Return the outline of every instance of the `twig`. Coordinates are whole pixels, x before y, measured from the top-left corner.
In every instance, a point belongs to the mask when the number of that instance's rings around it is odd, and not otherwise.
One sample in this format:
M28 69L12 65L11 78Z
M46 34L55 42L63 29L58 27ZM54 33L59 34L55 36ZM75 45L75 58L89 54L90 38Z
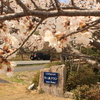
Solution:
M61 8L60 8L58 0L54 0L56 5L56 7L59 13L60 10L61 12Z
M38 5L37 7L36 3L32 0L31 1L34 5L37 10L42 10L42 7L41 9Z
M20 0L16 0L16 3L22 8L24 12L29 12L29 10Z

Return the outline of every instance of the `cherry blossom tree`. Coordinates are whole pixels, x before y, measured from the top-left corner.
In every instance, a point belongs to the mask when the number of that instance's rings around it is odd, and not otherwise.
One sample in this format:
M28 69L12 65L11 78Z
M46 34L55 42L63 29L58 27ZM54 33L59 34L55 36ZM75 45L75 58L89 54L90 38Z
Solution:
M17 66L14 62L10 62L9 59L16 56L17 52L23 47L28 47L30 51L37 51L41 50L44 46L44 43L47 42L49 43L49 47L54 48L55 48L58 53L64 53L62 52L64 48L70 47L72 56L73 54L80 57L87 62L92 65L96 68L100 69L100 64L97 62L88 58L91 58L84 55L73 47L76 45L80 44L86 47L91 47L91 45L96 47L99 48L99 41L97 37L100 34L96 34L95 39L93 36L94 32L96 31L100 32L99 28L100 26L100 17L99 19L100 13L100 0L69 0L69 3L61 2L57 0L0 0L0 6L1 4L0 11L0 66L0 73L7 73L8 76L11 77L13 72L13 66Z

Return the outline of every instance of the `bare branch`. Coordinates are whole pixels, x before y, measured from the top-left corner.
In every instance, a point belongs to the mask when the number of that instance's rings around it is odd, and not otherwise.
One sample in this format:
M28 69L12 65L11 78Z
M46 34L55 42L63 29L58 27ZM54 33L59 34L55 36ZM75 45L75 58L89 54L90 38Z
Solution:
M75 5L74 0L71 0L71 4L74 6Z
M20 0L16 0L16 2L24 11L25 12L29 12L29 10Z
M56 5L56 7L59 13L60 10L61 12L61 8L60 8L58 0L54 0Z
M0 9L0 12L2 12L3 9L3 12L7 13L5 14L10 13L14 13L14 10L10 7L10 3L14 2L12 0L11 2L8 0L4 2L3 3L3 7L2 4L0 5L2 9ZM1 14L2 14L3 13L1 13Z
M49 1L51 2L50 5L51 3L50 7L56 8L52 0Z
M71 0L71 4L73 5L75 9L80 9L78 10L84 9L84 10L88 8L81 8L76 6L74 2L74 0Z
M36 3L32 0L31 1L34 5L37 10L41 10L42 8L41 9L38 5L37 7Z

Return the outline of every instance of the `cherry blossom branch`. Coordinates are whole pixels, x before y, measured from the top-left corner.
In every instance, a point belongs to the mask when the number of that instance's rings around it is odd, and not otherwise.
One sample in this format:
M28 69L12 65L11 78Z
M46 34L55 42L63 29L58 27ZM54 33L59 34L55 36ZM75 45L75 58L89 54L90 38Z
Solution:
M27 36L27 37L20 46L19 48L18 48L10 54L9 55L8 54L6 58L7 58L18 51L19 49L23 47L23 46L26 42L34 33L38 27L43 21L45 19L41 19L41 20L36 26L32 32L31 31L30 35Z
M62 36L60 39L60 40L66 37L70 36L74 34L76 34L85 30L89 29L89 28L94 26L98 24L99 22L100 24L100 19L96 19L98 20L91 22L92 24L87 26L84 28L80 29L77 31L71 33L67 35Z
M89 10L91 11L86 10L82 11L84 10L80 11L74 10L73 11L69 10L71 11L68 10L60 12L55 12L57 11L53 12L49 12L39 11L35 10L37 11L29 10L30 11L26 13L22 12L19 12L17 13L4 15L0 16L0 22L2 22L6 20L15 20L13 19L27 16L33 16L43 18L43 17L50 18L48 17L62 16L100 16L100 10L96 10L98 11L94 10L96 11L93 10Z

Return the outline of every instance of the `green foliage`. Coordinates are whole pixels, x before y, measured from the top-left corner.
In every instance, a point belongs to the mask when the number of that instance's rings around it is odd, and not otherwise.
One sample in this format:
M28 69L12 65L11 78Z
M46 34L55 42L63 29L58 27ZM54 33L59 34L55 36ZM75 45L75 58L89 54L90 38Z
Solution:
M71 91L75 94L74 95L75 100L81 100L85 99L86 93L86 91L89 91L89 86L87 85L84 85L80 86L76 86L78 87L74 90Z
M100 82L100 69L97 74L98 81Z
M75 90L71 91L74 93L75 99L76 100L100 100L100 92L98 86L94 85L93 84L90 88L88 85L81 85L83 86L78 86Z
M82 53L88 55L92 56L96 56L100 57L100 50L99 50L95 48L88 48L82 47L81 50Z
M91 86L91 84L96 84L97 80L98 81L97 77L93 71L92 68L86 67L87 66L82 66L79 70L78 72L74 71L71 72L68 77L66 84L66 89L69 91L76 88L78 85L82 86L83 85L87 85Z
M99 86L94 85L96 86L93 86L89 89L90 90L86 92L86 99L89 100L100 100L100 91L98 87Z
M56 65L62 65L62 62L56 61L54 61L54 62L46 64L45 68L49 68Z
M100 81L100 70L99 70L95 68L93 70L98 79L99 83Z
M34 77L32 81L32 83L36 84L35 85L34 88L36 89L39 84L39 80L40 72L39 70L34 76Z

